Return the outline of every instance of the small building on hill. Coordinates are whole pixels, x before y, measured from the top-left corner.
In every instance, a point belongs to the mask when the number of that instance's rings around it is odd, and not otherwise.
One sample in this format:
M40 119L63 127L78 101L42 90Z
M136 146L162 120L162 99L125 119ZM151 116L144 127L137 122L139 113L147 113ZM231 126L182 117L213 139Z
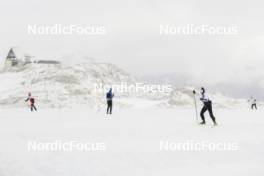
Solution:
M35 58L27 53L23 52L20 48L16 47L12 47L9 51L5 61L5 65L7 66L11 66L24 65L32 62L31 61L31 60L35 60L33 59Z
M11 47L9 51L5 60L5 66L9 67L18 66L22 66L28 64L34 63L35 64L60 64L60 62L59 61L51 60L38 60L33 56L25 52L18 47Z

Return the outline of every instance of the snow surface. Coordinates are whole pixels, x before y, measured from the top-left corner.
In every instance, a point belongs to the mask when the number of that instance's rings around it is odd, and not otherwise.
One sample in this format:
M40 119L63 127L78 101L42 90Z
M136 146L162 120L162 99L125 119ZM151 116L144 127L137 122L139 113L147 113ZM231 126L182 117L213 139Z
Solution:
M105 115L105 106L99 112L92 109L41 109L37 112L31 113L28 109L12 108L0 109L0 136L1 140L0 149L0 176L78 176L82 175L101 176L109 175L118 176L133 176L137 175L148 176L200 175L207 176L251 176L249 175L260 176L264 174L263 161L263 150L264 142L263 129L264 125L263 110L253 111L242 109L233 110L216 108L215 113L219 126L210 128L211 121L206 114L207 126L200 126L195 124L194 110L190 108L176 108L172 109L154 108L114 108L114 115ZM176 141L194 140L199 141L205 140L213 142L236 142L238 146L238 151L160 151L160 142L165 140ZM27 149L28 140L29 141L51 142L56 140L94 142L104 142L106 151L44 151L34 152Z
M263 151L264 137L262 137L264 121L262 116L263 112L263 103L258 103L259 111L250 111L248 101L241 99L234 99L223 95L217 92L208 94L213 102L214 112L219 125L211 129L211 120L207 117L208 124L204 126L197 125L195 120L194 99L192 91L195 87L172 88L171 93L129 92L115 92L113 115L106 115L105 98L105 92L95 92L94 83L106 85L117 84L124 82L131 86L140 81L122 69L112 64L104 63L97 63L89 58L80 58L77 54L58 59L64 64L54 65L30 64L20 67L5 68L0 71L1 86L0 91L0 136L1 140L0 147L0 176L78 176L82 175L101 176L109 175L122 176L132 176L139 175L146 176L193 175L219 175L246 176L251 175L260 176L264 174L263 163ZM92 143L103 143L106 149L102 151L32 151L27 150L29 141L45 142L64 141L76 141ZM160 150L160 141L184 142L190 140L198 142L207 141L214 143L220 142L224 143L235 142L239 150L217 151L198 151L194 150L188 151ZM30 112L28 107L24 100L28 92L32 92L39 112ZM199 110L202 106L196 95ZM82 61L78 63L70 63L74 59Z

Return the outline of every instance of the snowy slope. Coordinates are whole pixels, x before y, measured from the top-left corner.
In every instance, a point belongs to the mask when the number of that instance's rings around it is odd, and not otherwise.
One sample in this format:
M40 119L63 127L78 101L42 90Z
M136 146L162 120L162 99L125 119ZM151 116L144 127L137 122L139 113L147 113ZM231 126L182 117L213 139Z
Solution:
M89 59L75 64L66 62L60 65L43 65L33 64L18 68L4 69L0 72L0 78L2 82L0 89L0 139L0 176L55 176L88 175L99 176L103 175L128 176L153 176L186 175L221 176L225 175L240 176L246 176L251 175L260 176L264 174L262 157L264 140L262 136L264 122L262 116L264 110L250 111L245 100L233 99L218 93L208 93L214 104L214 113L219 126L211 128L211 120L206 113L207 126L198 126L195 122L194 98L192 93L193 87L175 88L168 94L160 93L146 93L140 92L136 94L116 92L113 115L105 115L105 92L95 92L94 83L113 84L123 82L134 84L139 81L123 70L114 65L105 63L97 63ZM34 151L29 151L27 143L35 141L41 143L51 143L55 141L89 143L103 143L105 147L103 151L81 151L77 150L67 151L60 150ZM236 150L175 150L174 143L193 141L199 144L205 142L212 144L236 144ZM27 108L17 108L25 106L24 98L29 90L34 95L39 108L38 112L31 113ZM161 148L161 141L169 141L172 147L168 150ZM234 106L240 109L227 109ZM134 107L132 108L115 108L117 107ZM3 106L11 107L3 109Z
M31 91L37 102L43 106L56 107L69 107L80 104L92 106L99 101L104 100L104 92L95 91L97 85L101 84L105 85L118 83L121 82L126 82L129 84L135 82L135 79L126 72L112 64L87 62L73 65L63 64L59 65L31 64L25 66L21 68L14 68L4 69L0 74L0 78L4 86L1 86L0 90L1 94L0 105L24 105L23 99L28 94L26 93Z
M198 94L196 94L195 99L199 106L201 104L199 99L200 97L199 92L199 88L189 87L185 87L183 88L174 88L172 92L171 92L169 96L168 94L167 101L161 105L164 106L172 107L179 106L186 106L190 107L194 105L194 96L192 92L194 89L197 90ZM239 108L244 107L242 108L248 107L249 104L243 99L237 99L226 96L218 92L214 93L209 92L208 94L210 98L210 99L216 107L221 108Z
M0 106L13 106L20 107L25 106L24 100L28 92L32 92L39 107L52 107L56 108L80 106L101 109L105 103L105 93L107 90L98 91L98 86L103 85L108 89L112 85L119 85L124 82L128 85L134 85L137 83L143 83L122 69L112 64L104 63L97 63L89 58L77 55L71 55L58 58L62 64L53 65L37 64L30 64L20 67L4 68L0 73L0 78L3 86L1 86L0 91L1 96L0 101ZM127 92L115 91L115 106L120 107L136 107L155 106L164 107L193 106L194 102L192 91L192 87L177 88L173 87L171 92L167 93L161 92L145 92L141 90L137 92ZM219 93L215 93L210 95L215 105L222 108L248 106L245 100L232 99ZM74 59L76 63L72 63ZM196 97L198 102L198 97Z

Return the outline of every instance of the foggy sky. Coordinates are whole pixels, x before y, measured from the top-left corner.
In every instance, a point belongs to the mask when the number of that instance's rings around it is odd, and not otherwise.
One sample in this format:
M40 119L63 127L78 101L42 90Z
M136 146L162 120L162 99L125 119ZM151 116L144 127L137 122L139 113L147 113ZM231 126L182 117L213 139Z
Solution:
M264 74L263 68L264 64L264 37L263 33L264 29L263 20L264 13L263 8L264 3L260 1L252 1L224 0L220 1L204 0L181 1L171 0L135 0L131 1L117 0L98 0L94 1L88 0L9 0L0 2L1 9L0 14L1 28L0 39L0 55L4 60L10 46L19 46L38 57L51 59L61 54L81 51L100 62L108 62L116 64L134 75L160 75L170 73L189 75L192 81L215 85L223 83L236 83L248 85L256 84L258 88L264 86L263 78ZM105 25L106 35L93 36L85 35L29 35L27 31L28 25L51 25L56 24L88 26L93 25ZM183 26L188 24L216 26L237 26L237 35L160 35L160 25Z

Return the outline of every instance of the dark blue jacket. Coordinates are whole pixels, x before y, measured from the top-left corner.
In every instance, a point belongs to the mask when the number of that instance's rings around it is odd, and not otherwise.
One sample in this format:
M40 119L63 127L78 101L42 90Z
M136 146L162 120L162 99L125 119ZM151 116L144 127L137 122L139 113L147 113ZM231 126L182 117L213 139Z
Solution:
M108 92L107 91L106 98L108 101L113 100L111 99L115 96L114 95L111 90Z

